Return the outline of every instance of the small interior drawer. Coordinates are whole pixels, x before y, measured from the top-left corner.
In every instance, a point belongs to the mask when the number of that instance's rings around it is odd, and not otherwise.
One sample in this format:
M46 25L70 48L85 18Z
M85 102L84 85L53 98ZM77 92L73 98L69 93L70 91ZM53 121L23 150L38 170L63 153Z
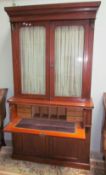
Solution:
M67 108L67 114L66 118L67 116L67 121L72 122L82 122L83 120L83 109L81 108L69 107L71 108Z
M22 118L26 117L24 118L31 118L32 116L32 107L29 105L17 105L17 113L18 117Z

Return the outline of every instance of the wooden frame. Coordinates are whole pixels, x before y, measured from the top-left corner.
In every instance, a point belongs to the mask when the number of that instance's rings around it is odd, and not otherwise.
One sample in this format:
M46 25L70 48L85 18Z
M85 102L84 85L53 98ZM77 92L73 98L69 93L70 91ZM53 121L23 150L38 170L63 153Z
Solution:
M50 82L51 89L50 87L50 99L61 100L76 100L81 101L83 99L89 99L90 97L90 91L91 83L90 85L91 80L91 76L90 75L89 77L89 81L86 77L88 77L88 73L89 71L89 75L91 74L91 69L92 64L88 64L91 63L92 59L92 57L89 57L89 42L88 44L89 36L89 20L79 20L77 21L63 21L53 22L51 26L51 44L50 43L51 48L50 52L51 57L50 64L51 64L50 69L51 73L50 74L51 79L50 80L51 84ZM84 28L84 45L83 60L82 77L82 86L81 97L64 97L55 96L54 92L55 90L54 85L55 87L55 75L54 67L55 62L54 53L54 36L55 28L58 26L72 26L70 25L83 26ZM90 61L88 60L91 59Z
M46 30L45 29L46 33L46 53L45 58L46 62L45 66L46 66L45 70L46 70L45 74L46 78L45 77L46 81L45 86L46 91L45 95L29 94L23 94L21 88L21 71L20 54L20 48L19 35L20 29L21 27L25 27L26 25L25 23L21 24L22 23L17 24L16 23L12 29L12 35L13 51L13 55L14 71L14 91L17 96L27 97L32 98L34 97L39 98L45 98L49 99L50 94L49 91L50 91L49 84L50 84L49 82L50 78L49 77L50 73L48 72L50 72L49 67L49 51L48 53L49 47L49 28L48 24L45 24L45 22L34 22L29 24L31 24L31 26L44 26ZM16 49L13 48L15 47L17 48L17 52Z
M89 169L90 167L90 139L92 123L92 114L93 104L92 100L90 96L91 86L92 60L93 46L94 24L96 16L97 11L100 5L100 2L96 2L68 3L58 4L42 5L24 6L10 7L6 7L5 10L9 16L10 21L11 25L12 39L13 64L14 76L14 96L8 100L10 108L10 124L6 126L5 131L8 132L12 132L13 144L13 153L12 157L19 159L35 161L43 163L49 163L80 168ZM66 24L74 24L83 25L85 30L84 51L84 56L82 78L82 93L81 97L68 97L70 98L62 97L55 97L54 94L54 32L54 28L59 24L61 25ZM19 32L20 27L24 25L28 26L36 24L43 25L47 26L46 30L47 32L46 41L47 39L46 52L46 67L47 65L46 74L46 85L47 87L46 96L35 95L29 94L22 94L21 91L20 67ZM41 134L41 130L37 130L24 128L15 128L16 123L20 121L19 112L19 104L24 112L24 106L41 106L54 107L69 108L69 117L66 121L71 122L70 116L75 112L79 110L79 115L81 115L81 123L76 122L76 124L80 124L80 129L81 129L78 133L70 134L66 134L58 132L43 131L43 137Z
M51 24L47 24L44 22L37 22L29 23L32 26L45 26L46 30L46 42L47 40L46 47L46 93L45 95L27 94L22 94L21 87L21 72L20 57L19 52L20 54L19 39L19 31L21 27L21 26L25 26L24 22L23 24L19 23L19 26L17 23L16 26L12 31L13 35L12 37L13 41L13 53L14 71L14 83L15 87L14 89L16 96L20 96L32 98L41 98L62 100L77 100L81 101L83 99L90 98L91 77L91 75L90 77L92 65L91 63L92 61L92 57L89 57L89 44L88 40L89 36L89 20L84 20L86 21L81 20L79 21L58 21L56 25L56 22L52 22ZM55 28L58 24L58 26L69 25L80 25L84 27L85 31L84 51L83 66L82 72L83 70L82 77L82 93L81 97L55 97L54 92L54 69L54 59L55 61L54 54L54 32ZM18 48L16 53L16 49L14 49L14 47ZM27 23L26 23L27 26L29 24ZM90 54L92 54L91 51ZM90 40L92 39L91 37ZM88 60L91 59L90 61ZM85 78L88 77L90 78ZM50 49L50 53L49 51ZM49 59L50 57L50 61ZM89 75L88 73L89 71Z
M19 127L21 128L17 128L16 126L22 119L17 118L16 120L15 120L5 127L4 131L6 132L19 133L26 133L30 134L41 135L41 136L43 135L60 137L69 138L85 139L86 135L85 137L85 129L84 129L77 127L76 126L76 131L75 133L65 132L67 133L63 132L52 131L44 130L32 129L28 128L30 129L23 128Z
M7 12L10 18L10 21L14 23L15 22L23 22L35 21L35 17L36 19L36 21L54 20L76 20L83 19L95 19L96 15L96 13L100 5L100 1L96 1L94 2L90 2L74 3L52 4L46 5L48 4L42 5L23 6L11 7L6 7L5 9Z
M91 83L92 61L93 34L94 22L94 21L96 14L96 12L100 4L100 2L88 2L86 3L73 3L50 5L42 5L18 7L13 7L15 8L9 7L5 8L10 18L10 20L12 24L12 31L13 59L14 79L14 88L15 96L20 96L32 98L41 98L52 99L52 101L54 97L53 92L54 94L54 89L51 89L54 87L53 76L53 62L54 56L53 45L52 41L54 41L53 33L53 29L50 29L52 26L49 21L57 21L57 24L61 19L61 23L65 24L67 20L73 23L73 20L77 20L79 25L84 25L85 31L86 29L85 42L84 56L83 69L83 73L82 92L82 96L77 98L72 97L68 98L62 97L55 97L56 99L67 100L73 100L82 101L82 99L90 99ZM20 61L19 57L19 31L18 24L21 28L21 25L33 25L35 22L39 24L47 24L47 46L46 53L48 53L46 56L47 61L46 64L47 67L46 72L46 96L27 94L22 94L21 91ZM50 70L52 70L51 71L50 75L49 73ZM13 49L16 48L18 49ZM50 48L49 47L50 44ZM50 53L49 52L50 49Z

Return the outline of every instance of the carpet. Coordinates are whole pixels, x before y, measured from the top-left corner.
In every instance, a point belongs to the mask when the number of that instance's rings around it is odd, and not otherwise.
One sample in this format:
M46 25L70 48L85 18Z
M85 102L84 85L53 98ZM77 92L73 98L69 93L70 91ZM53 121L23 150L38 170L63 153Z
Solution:
M5 171L0 171L0 175L21 175L16 173L7 172L4 170Z
M12 148L8 146L9 147L2 147L0 151L0 175L104 175L103 161L97 161L95 162L92 158L91 161L91 169L90 171L86 170L77 169L66 167L51 165L41 164L32 162L16 160L13 160L11 157Z

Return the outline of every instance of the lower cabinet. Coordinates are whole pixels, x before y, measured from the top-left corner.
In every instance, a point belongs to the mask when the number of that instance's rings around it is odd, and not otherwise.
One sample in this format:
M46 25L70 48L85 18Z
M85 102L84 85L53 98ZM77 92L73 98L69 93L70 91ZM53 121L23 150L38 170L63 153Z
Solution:
M83 139L66 138L62 138L50 136L40 135L14 133L13 136L13 157L16 158L20 159L33 161L37 162L54 164L68 166L82 168L89 169L90 141L89 143L90 137L90 132L89 128L86 132L86 139L81 140Z
M92 107L91 102L89 105L84 102L79 106L78 104L61 104L61 102L55 103L57 104L48 105L49 101L46 105L41 104L40 106L37 101L37 104L29 105L29 106L25 103L18 105L19 104L10 103L11 122L6 126L4 130L12 133L13 141L13 152L12 157L17 159L24 160L33 161L43 163L48 163L58 165L74 167L79 168L89 169L90 167L89 160L90 162L90 137L92 122ZM20 101L15 101L18 103Z

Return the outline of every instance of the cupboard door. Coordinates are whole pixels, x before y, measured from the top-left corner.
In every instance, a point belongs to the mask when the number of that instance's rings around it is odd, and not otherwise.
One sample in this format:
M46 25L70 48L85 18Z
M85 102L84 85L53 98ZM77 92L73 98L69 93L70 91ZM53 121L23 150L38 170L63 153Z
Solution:
M68 97L72 96L77 97L81 97L82 89L82 75L83 57L84 38L84 28L81 26L59 26L55 28L55 96L64 96Z
M11 136L13 136L13 146L14 144L13 153L15 155L27 156L32 157L30 156L36 157L34 156L39 157L37 156L42 157L46 157L48 153L47 152L46 150L47 146L47 142L46 144L47 137L43 136L30 134L15 133Z
M47 25L37 24L28 24L24 23L18 30L19 32L18 36L19 38L19 53L20 60L19 58L20 72L20 91L19 93L24 96L32 97L32 96L36 97L45 98L49 98L49 76L47 76L49 73L49 56L47 44L49 47L49 39L48 41L49 31L48 33L49 28Z
M53 42L51 41L52 48L50 52L51 56L51 63L50 61L51 67L51 74L50 78L51 86L51 98L59 99L59 98L63 99L74 98L80 99L84 96L83 93L84 89L86 92L85 86L85 82L87 83L84 77L84 74L88 74L85 71L85 66L88 70L87 59L88 44L87 25L87 21L83 22L81 20L79 24L76 20L76 22L70 22L66 21L68 22L60 22L56 23L54 22L51 27L51 37L53 40Z

